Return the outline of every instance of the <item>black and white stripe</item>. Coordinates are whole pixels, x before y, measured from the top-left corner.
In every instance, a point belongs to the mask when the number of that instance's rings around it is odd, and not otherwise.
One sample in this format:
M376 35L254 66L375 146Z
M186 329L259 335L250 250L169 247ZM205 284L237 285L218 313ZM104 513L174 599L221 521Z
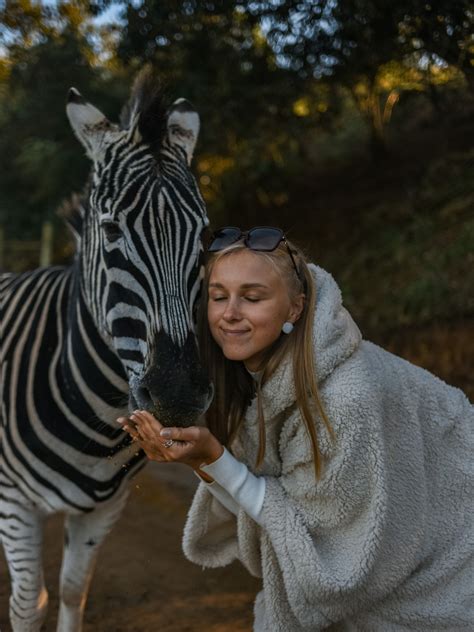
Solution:
M126 499L128 478L142 466L143 458L115 422L116 417L135 407L144 407L158 415L163 422L184 425L192 423L207 407L211 394L207 379L201 370L193 330L192 315L200 284L201 233L208 224L202 200L189 166L198 130L198 117L190 105L182 100L174 104L164 119L157 111L158 103L148 76L143 76L135 87L127 120L121 128L108 122L102 114L72 91L68 112L73 127L94 162L88 200L69 217L78 243L74 264L69 268L54 267L17 275L2 275L0 283L1 354L0 389L0 533L12 579L10 616L14 632L39 631L46 613L47 597L41 566L42 523L47 514L66 512L66 540L61 578L61 601L58 629L62 632L80 631L84 603L98 546L118 517Z

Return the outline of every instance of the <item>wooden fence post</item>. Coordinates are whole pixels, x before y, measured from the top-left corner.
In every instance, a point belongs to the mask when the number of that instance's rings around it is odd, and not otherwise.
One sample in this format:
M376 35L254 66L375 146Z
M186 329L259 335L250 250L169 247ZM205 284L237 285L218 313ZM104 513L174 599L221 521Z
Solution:
M39 263L40 267L44 267L50 265L52 260L53 240L53 226L51 222L47 220L43 222L42 226L41 239L40 255L40 259Z
M1 271L4 267L5 263L5 234L3 226L0 225L0 269Z

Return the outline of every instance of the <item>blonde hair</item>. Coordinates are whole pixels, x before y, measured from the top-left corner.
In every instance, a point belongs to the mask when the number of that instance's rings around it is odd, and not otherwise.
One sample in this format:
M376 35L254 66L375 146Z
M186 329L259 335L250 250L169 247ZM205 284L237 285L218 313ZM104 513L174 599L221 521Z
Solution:
M260 466L264 459L266 444L265 423L261 392L262 387L274 373L287 354L291 353L297 405L306 427L312 448L316 479L320 476L322 469L322 460L315 423L311 409L314 404L330 436L334 436L320 399L314 360L313 329L316 305L316 289L313 277L300 250L287 241L299 270L297 275L285 243L281 242L275 250L270 252L251 251L271 263L285 280L291 301L302 293L306 295L303 309L291 335L281 335L268 350L262 364L262 374L257 386L257 404L259 431L259 445L256 467ZM206 421L210 431L229 448L237 433L247 408L255 394L255 382L242 362L228 360L211 335L207 318L208 286L211 273L216 262L246 248L243 242L238 242L212 255L206 263L202 297L198 325L198 336L202 360L207 367L215 389L214 399L206 415Z

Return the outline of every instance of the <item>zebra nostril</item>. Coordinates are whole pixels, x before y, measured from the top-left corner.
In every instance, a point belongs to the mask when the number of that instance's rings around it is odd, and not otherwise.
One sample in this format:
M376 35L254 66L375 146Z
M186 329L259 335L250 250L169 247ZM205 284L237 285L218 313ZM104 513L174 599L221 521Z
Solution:
M154 402L149 390L143 386L139 386L136 390L135 394L135 398L140 408L149 409L153 407Z

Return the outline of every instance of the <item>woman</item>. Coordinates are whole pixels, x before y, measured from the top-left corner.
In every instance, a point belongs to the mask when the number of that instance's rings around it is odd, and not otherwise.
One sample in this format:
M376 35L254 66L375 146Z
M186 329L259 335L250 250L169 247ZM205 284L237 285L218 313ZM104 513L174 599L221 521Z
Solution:
M474 630L472 546L472 471L471 458L473 408L463 393L428 373L364 340L342 303L339 289L330 274L306 261L278 229L256 228L246 233L230 228L219 230L211 244L204 285L207 316L201 326L200 342L215 388L215 397L207 416L207 427L165 428L147 412L139 411L121 423L150 459L162 462L177 461L190 465L202 479L189 512L182 543L187 558L202 566L218 567L238 558L254 576L263 577L263 589L256 598L254 631L353 630L364 632Z

